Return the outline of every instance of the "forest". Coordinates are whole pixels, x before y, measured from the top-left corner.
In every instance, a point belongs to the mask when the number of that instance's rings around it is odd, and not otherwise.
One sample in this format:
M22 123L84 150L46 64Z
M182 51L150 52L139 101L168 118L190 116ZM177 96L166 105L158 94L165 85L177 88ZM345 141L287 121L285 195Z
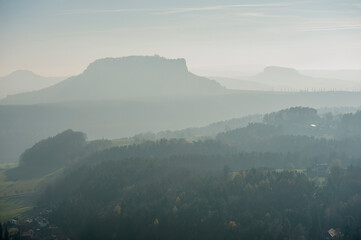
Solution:
M0 240L274 240L361 240L361 0L323 0L307 1L285 0L101 0L34 0L28 1L0 0Z
M361 165L360 134L361 112L334 115L330 113L321 115L313 108L296 107L264 115L262 120L244 127L229 130L201 140L174 138L150 141L147 137L142 140L138 134L126 144L121 140L103 140L87 141L84 133L68 130L38 142L21 155L19 166L6 171L6 179L26 181L57 171L56 178L43 185L36 192L34 212L47 210L49 221L61 227L66 235L72 239L259 239L330 239L330 230L334 239L361 239Z
M218 169L201 168L213 162L224 162L221 157L213 158L202 156L179 156L166 158L133 158L122 160L109 160L90 166L85 166L69 173L66 178L48 188L40 199L40 206L53 207L52 220L60 224L74 239L241 239L325 239L328 229L333 228L340 232L339 237L343 239L359 239L361 219L361 166L344 169L336 166L331 169L325 185L321 187L312 182L305 174L290 170L277 171L262 168L239 171L232 171L228 166ZM242 161L242 155L236 159Z

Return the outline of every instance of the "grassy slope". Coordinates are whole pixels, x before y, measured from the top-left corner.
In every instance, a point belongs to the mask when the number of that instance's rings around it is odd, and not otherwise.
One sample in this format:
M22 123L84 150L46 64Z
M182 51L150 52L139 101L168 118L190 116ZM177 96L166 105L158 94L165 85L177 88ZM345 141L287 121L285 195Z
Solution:
M34 205L34 196L36 193L39 186L44 183L50 181L54 177L60 173L61 173L62 169L60 169L49 174L38 178L26 180L14 181L7 181L5 174L5 169L0 169L0 221L4 221L10 218L20 216L26 212L33 209Z

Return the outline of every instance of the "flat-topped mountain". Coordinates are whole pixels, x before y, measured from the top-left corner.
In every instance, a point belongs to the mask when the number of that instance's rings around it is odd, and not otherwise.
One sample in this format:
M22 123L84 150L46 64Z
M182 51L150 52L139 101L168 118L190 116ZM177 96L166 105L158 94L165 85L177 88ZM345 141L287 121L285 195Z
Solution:
M265 68L264 69L263 74L267 75L268 76L280 77L278 76L286 77L297 77L301 76L297 70L290 68L275 66L269 66Z
M3 100L2 103L7 104L29 104L74 101L101 100L131 99L158 96L181 96L205 94L217 94L227 91L223 87L213 80L197 76L189 72L184 59L168 59L157 56L132 56L120 58L108 58L97 60L89 65L87 69L81 74L77 76L71 77L51 87L39 91L10 96Z
M286 84L293 83L291 84L297 83L296 81L312 81L314 78L300 74L297 70L290 68L275 66L271 66L264 68L263 72L260 73L250 78L249 80L271 84Z
M264 91L361 91L361 84L356 81L347 81L343 79L331 78L322 78L311 75L303 74L294 69L290 68L275 66L266 67L262 72L252 76L234 79L230 78L215 77L213 78L229 89Z
M18 70L6 76L0 78L0 99L9 95L37 90L48 87L55 84L64 79L60 77L46 77L40 76L30 71L26 70Z
M340 90L344 91L350 90L354 90L361 87L354 83L338 79L324 78L317 78L301 74L297 70L290 68L274 66L270 66L265 68L263 72L249 78L246 80L259 84L264 84L269 86L269 89L276 90L293 90L297 91L301 90L320 91Z

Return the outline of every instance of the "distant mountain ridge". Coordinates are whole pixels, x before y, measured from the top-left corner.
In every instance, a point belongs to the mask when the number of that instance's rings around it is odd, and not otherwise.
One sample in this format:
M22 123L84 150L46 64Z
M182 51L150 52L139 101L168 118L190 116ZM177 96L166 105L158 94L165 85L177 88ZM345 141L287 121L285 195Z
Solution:
M267 76L268 77L302 77L302 76L296 69L283 67L275 66L269 66L263 69L265 70L259 75L263 74Z
M34 92L10 96L3 100L2 103L9 104L29 104L59 102L74 101L103 100L131 99L136 98L167 96L181 96L205 94L216 94L225 92L227 90L215 81L205 78L197 76L189 72L184 59L168 59L158 56L131 56L129 57L100 59L90 64L86 70L81 74L77 76L71 77L49 88Z
M342 91L346 91L358 89L361 89L360 85L353 82L346 81L338 79L328 78L319 78L307 76L300 73L296 69L274 66L270 66L265 68L263 72L254 76L247 80L270 85L274 90L291 90L298 91L302 90L311 91L330 91L335 90Z
M36 74L31 71L27 70L18 70L13 72L6 76L0 77L0 99L9 95L38 90L44 88L48 87L57 83L64 79L63 77L44 77Z
M325 78L313 77L301 74L296 69L276 66L267 66L262 72L250 77L242 79L229 79L215 78L223 85L232 89L247 90L270 91L334 91L332 90L341 91L350 91L361 90L361 84L356 82L348 81L332 78Z

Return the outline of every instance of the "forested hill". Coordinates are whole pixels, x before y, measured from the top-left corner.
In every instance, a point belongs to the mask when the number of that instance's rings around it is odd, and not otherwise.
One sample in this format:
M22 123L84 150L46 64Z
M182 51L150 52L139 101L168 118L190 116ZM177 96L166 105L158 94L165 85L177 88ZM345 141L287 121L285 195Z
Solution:
M293 108L284 109L280 111L270 113L263 116L263 120L257 124L251 123L248 129L246 128L241 128L235 129L219 134L219 136L226 136L237 135L237 132L253 131L254 134L263 135L297 135L310 136L328 139L341 139L353 137L357 138L361 138L361 110L354 113L336 114L337 115L330 113L318 114L317 110L309 107L291 107Z
M182 139L163 139L155 141L150 141L146 138L142 140L139 136L128 141L130 145L118 146L122 141L101 140L86 142L83 133L69 130L50 138L41 141L27 150L21 155L19 167L8 172L8 177L13 179L20 178L35 177L63 167L69 167L76 163L77 165L106 160L116 160L134 157L154 157L161 158L173 156L198 155L216 156L235 155L242 153L250 153L254 152L266 154L271 153L268 157L273 160L269 161L262 157L253 164L245 160L247 164L236 165L235 169L244 169L252 167L291 168L307 168L318 162L330 163L340 158L343 162L343 166L353 163L357 163L361 155L359 145L361 137L361 111L354 114L334 115L330 114L318 115L316 109L296 107L265 115L263 122L250 124L246 127L228 131L218 134L215 139L193 141ZM282 157L290 153L293 158ZM233 157L229 157L230 165L232 165ZM258 158L257 157L250 155L248 159ZM275 153L278 157L271 155ZM98 152L104 149L108 150Z
M61 168L72 166L81 159L97 151L113 146L113 142L106 140L99 140L86 142L86 137L84 133L67 130L54 136L40 141L30 148L24 151L19 160L19 167L9 169L6 173L8 180L28 179L41 177Z
M65 234L73 239L237 239L322 239L328 236L328 230L332 228L345 239L359 239L361 222L361 199L361 156L359 130L361 112L334 116L317 114L314 109L297 107L265 115L263 123L254 123L245 127L219 134L216 140L190 141L183 139L165 139L121 146L114 146L112 141L86 142L83 133L68 130L56 136L39 142L24 153L19 168L32 171L43 166L51 169L64 168L63 172L41 192L37 207L49 210L49 219L64 230ZM322 125L322 131L310 131ZM328 131L328 138L320 137Z
M246 127L250 123L261 122L264 116L260 114L256 114L239 118L234 118L234 119L216 122L203 127L193 127L179 130L171 131L169 130L165 131L161 131L157 133L149 132L137 134L135 136L128 138L124 138L133 141L156 140L165 139L180 138L198 140L196 139L214 138L218 134L227 131L233 130L239 128Z
M361 157L361 151L358 146L361 140L361 111L354 113L334 115L330 113L318 115L316 110L311 108L295 107L264 115L263 123L252 123L245 127L221 133L216 136L216 140L233 147L237 147L239 151L253 152L251 151L262 152L298 153L305 156L313 156L313 157L330 154L342 154L346 156Z
M360 167L353 167L346 170L336 167L332 169L326 185L322 188L317 187L304 173L284 171L255 170L231 172L229 168L221 164L210 173L209 164L215 167L214 162L222 163L226 158L218 157L183 156L166 158L137 158L103 161L94 165L87 165L71 172L59 182L52 185L45 191L39 203L42 208L52 208L51 219L57 224L73 239L229 239L321 239L326 237L329 229L334 228L341 232L345 239L359 239L360 216L361 172ZM236 161L241 162L247 159L247 156L239 156Z
M182 96L226 93L225 89L215 81L197 76L189 72L184 59L167 59L157 56L132 56L120 58L110 58L100 59L90 64L86 70L81 74L67 79L60 83L45 89L38 91L10 96L0 102L6 104L26 104L49 103L60 102L85 101L131 99L141 99L149 97L174 96Z

